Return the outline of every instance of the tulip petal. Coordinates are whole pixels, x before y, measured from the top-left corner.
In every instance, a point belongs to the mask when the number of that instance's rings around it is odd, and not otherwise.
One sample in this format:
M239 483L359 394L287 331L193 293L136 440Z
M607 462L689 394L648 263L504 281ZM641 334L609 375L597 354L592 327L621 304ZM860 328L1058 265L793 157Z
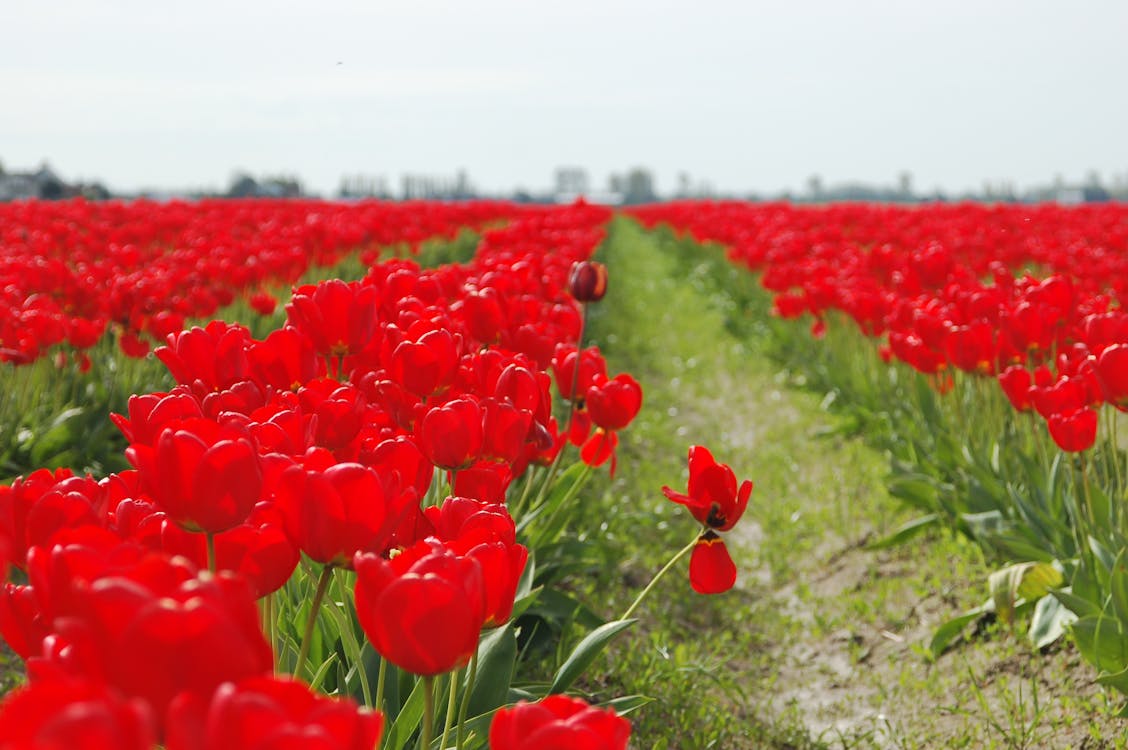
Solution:
M724 542L716 533L711 530L701 535L692 552L689 569L690 582L695 591L704 594L722 593L732 588L736 579L736 568Z

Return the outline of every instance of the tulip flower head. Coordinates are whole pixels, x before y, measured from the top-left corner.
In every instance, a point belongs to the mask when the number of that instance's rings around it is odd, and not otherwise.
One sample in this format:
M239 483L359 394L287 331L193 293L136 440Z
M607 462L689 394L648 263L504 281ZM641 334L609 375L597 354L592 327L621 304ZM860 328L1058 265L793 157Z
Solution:
M704 528L693 550L690 562L690 578L692 587L700 593L721 593L730 589L735 583L736 569L723 540L717 532L726 532L732 529L746 509L754 485L747 479L738 486L735 474L728 465L717 463L711 453L702 446L691 446L688 457L689 475L687 494L677 492L668 487L662 487L665 496L672 501L686 506Z

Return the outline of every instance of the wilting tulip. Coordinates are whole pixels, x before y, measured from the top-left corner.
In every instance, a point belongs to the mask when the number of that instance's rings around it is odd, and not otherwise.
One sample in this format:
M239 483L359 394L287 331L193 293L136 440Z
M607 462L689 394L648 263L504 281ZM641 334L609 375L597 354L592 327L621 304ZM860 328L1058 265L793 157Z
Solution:
M736 581L737 571L733 561L722 538L710 528L699 537L691 554L689 573L691 585L696 592L704 594L722 593L732 588Z
M662 489L667 498L688 508L692 514L705 528L693 546L689 571L691 584L696 591L705 594L721 593L730 589L735 583L736 569L723 540L716 532L730 530L742 516L747 506L753 486L751 480L746 480L738 487L734 472L728 465L717 463L711 453L702 446L692 446L689 451L689 467L688 494L679 493L664 485Z
M734 472L728 465L717 463L711 453L704 446L692 446L689 451L688 462L689 469L688 494L683 494L664 486L662 490L669 500L686 506L697 520L710 529L717 531L728 531L734 526L746 509L754 485L747 479L738 487Z
M613 710L591 706L581 699L563 695L552 695L532 704L522 701L511 707L498 709L490 726L489 741L491 750L626 750L631 732L630 723Z

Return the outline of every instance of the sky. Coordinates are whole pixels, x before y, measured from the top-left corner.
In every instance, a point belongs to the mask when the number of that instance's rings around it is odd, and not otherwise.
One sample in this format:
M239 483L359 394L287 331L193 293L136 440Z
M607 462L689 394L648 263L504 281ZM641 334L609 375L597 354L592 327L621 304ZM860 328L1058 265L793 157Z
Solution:
M1053 181L1081 182L1093 170L1105 181L1128 180L1128 6L1124 0L947 0L814 0L677 2L439 0L286 2L282 0L193 0L189 2L41 0L6 4L0 12L0 163L9 171L34 168L45 160L66 180L100 180L116 191L161 188L226 188L235 172L296 175L314 192L335 193L343 175L384 176L397 191L404 173L450 176L463 168L479 190L547 189L558 165L587 168L594 187L604 187L608 175L639 166L652 170L659 191L675 190L679 172L722 191L802 191L813 174L829 185L857 181L891 186L907 170L917 190L957 192L1007 181L1019 188Z

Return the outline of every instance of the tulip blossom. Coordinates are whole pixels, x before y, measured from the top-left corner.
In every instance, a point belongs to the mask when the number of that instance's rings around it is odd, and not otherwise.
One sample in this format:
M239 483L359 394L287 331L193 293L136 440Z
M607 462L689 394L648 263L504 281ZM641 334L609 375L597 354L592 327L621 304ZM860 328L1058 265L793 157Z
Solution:
M299 747L314 750L373 750L379 741L384 722L382 713L358 707L351 699L334 699L320 694L292 677L250 677L235 683L225 683L218 688L207 703L187 698L174 702L170 711L166 745L167 750L288 750Z
M583 303L590 302L596 302L602 299L607 289L608 275L606 266L601 263L585 260L574 264L570 272L568 284L569 291L576 300Z
M630 723L613 710L595 707L578 698L562 695L551 695L535 703L522 701L513 706L499 709L491 722L489 734L490 750L626 750L631 732Z
M306 467L295 465L283 471L276 490L277 503L289 535L311 559L324 564L347 566L358 552L384 552L398 523L417 498L413 489L401 490L397 476L382 475L368 467L353 463L341 463L322 468L315 466Z
M107 685L95 680L59 679L36 681L14 691L0 703L0 750L108 750L152 750L158 739L151 709L143 701L123 697Z
M157 438L155 445L132 444L125 454L140 472L144 486L158 507L187 529L215 534L245 522L261 497L263 478L258 451L246 432L203 419L193 419L166 428Z
M456 398L430 410L424 415L416 435L418 444L424 454L435 466L450 470L456 470L470 465L480 454L484 442L482 409L477 401L469 398Z
M629 374L623 373L588 388L585 397L585 407L594 424L608 431L618 431L628 426L641 409L642 399L642 389L638 382Z
M717 533L731 530L743 514L748 504L753 485L749 479L737 485L735 474L728 465L717 463L711 453L702 446L691 446L688 457L689 475L687 494L677 492L668 487L661 488L667 498L688 508L695 519L705 527L694 546L690 562L690 578L692 587L700 593L722 593L735 584L736 570L724 542Z
M373 554L358 554L354 562L356 573L355 600L359 622L378 654L405 671L422 676L434 676L466 665L476 650L480 633L488 615L485 583L481 564L475 556L458 554L435 539L424 539L388 560Z

